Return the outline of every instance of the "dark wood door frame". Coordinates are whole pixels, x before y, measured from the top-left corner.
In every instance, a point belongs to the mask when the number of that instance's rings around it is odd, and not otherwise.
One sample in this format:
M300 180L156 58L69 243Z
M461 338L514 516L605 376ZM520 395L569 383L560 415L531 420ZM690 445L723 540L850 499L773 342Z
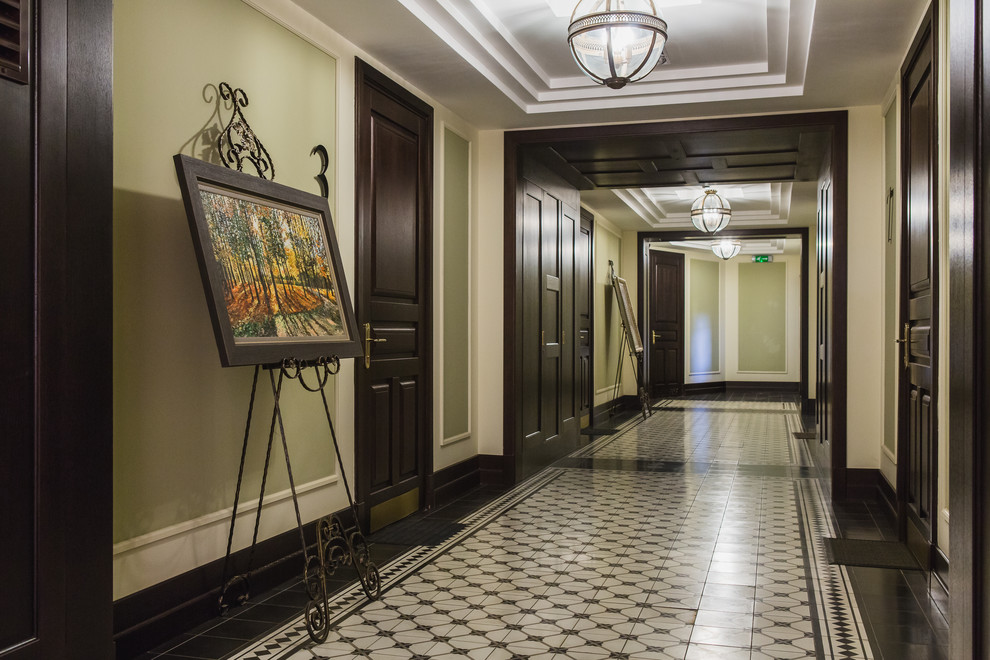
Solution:
M580 396L587 396L589 404L588 409L588 428L594 425L595 392L594 377L594 361L595 353L594 346L595 336L594 327L595 323L594 312L594 251L595 245L594 214L582 207L580 210L581 232L588 234L588 265L589 269L587 286L588 286L589 325L586 337L583 330L579 330L579 359L586 345L588 356L588 371L585 392Z
M808 286L811 276L809 262L809 229L805 227L763 229L749 228L727 231L734 237L779 237L786 236L799 238L802 247L800 273L801 280L800 303L801 316L800 337L801 362L800 366L799 387L802 398L802 408L807 408L809 376L808 363L809 352L808 348L809 332ZM638 287L638 318L643 319L645 315L645 288L642 283L646 281L650 243L709 238L711 236L701 232L666 231L662 232L638 232L640 258L638 275L641 286Z
M112 2L103 0L24 2L30 56L25 85L0 77L0 132L5 168L0 178L0 204L7 248L19 252L9 258L0 296L4 306L0 330L7 373L0 388L5 407L0 423L0 473L7 498L0 506L3 524L25 521L34 530L23 535L14 523L0 530L0 590L0 656L8 660L113 658L112 600L113 300Z
M418 427L417 470L422 482L419 497L419 508L433 506L433 345L432 322L432 201L433 161L432 152L433 108L369 65L358 59L355 66L356 124L355 158L358 175L355 183L357 227L356 250L357 274L355 288L355 313L362 322L370 319L368 307L372 305L389 306L380 302L361 304L369 299L373 278L370 272L362 272L362 246L370 245L371 237L365 234L373 204L370 178L359 174L370 169L371 148L370 101L364 92L369 89L388 99L388 103L422 119L423 131L419 140L426 148L420 150L418 168L417 215L423 222L416 239L423 252L416 277L421 278L420 303L426 310L418 319L404 319L409 323L415 323L414 342L408 349L421 355L423 367L417 389L419 417L415 422ZM362 394L367 385L364 360L357 359L355 371L355 500L364 529L368 529L373 502L368 502L371 491L371 448L358 440L363 432L365 406L369 403ZM394 344L410 334L404 329L393 333L389 338ZM396 495L402 488L394 485L388 496ZM370 161L363 164L362 154Z
M504 141L504 244L503 443L504 465L508 480L515 481L513 464L521 437L515 399L521 376L519 344L519 260L521 235L517 215L517 204L520 151L528 146L550 143L625 136L650 136L796 126L823 127L831 130L832 139L835 221L832 239L835 264L833 288L835 297L833 315L834 345L831 350L835 361L834 387L844 395L837 398L832 409L833 449L833 495L840 499L846 495L846 328L847 282L848 114L844 111L731 118L516 131L505 132ZM803 391L807 392L807 359L802 359ZM802 286L803 306L807 306L807 286ZM806 333L802 346L807 350ZM766 235L770 230L759 230Z
M934 2L929 8L901 69L901 208L901 245L898 257L900 267L899 316L898 329L910 323L912 330L919 315L930 321L928 349L916 350L917 341L899 345L898 359L911 360L910 368L899 369L897 402L898 420L897 448L897 506L899 533L902 540L906 540L925 570L934 566L940 512L938 508L937 436L938 364L939 311L938 233L938 199L937 124L938 46L937 13ZM912 146L915 142L911 110L914 87L924 85L924 79L931 93L922 101L930 106L923 128L927 133L925 164L929 173L923 192L929 197L929 208L926 250L929 304L926 316L911 303L924 302L913 298L916 293L911 282L914 241L912 237L912 194L914 186L912 166ZM930 360L928 368L930 401L927 437L915 447L914 426L923 424L923 418L912 423L913 411L920 417L924 407L919 400L916 410L912 411L909 391L913 384L921 388L911 370L926 371L915 358L926 352ZM913 491L922 502L909 502ZM916 475L919 481L911 483Z
M949 580L950 658L986 658L990 650L990 457L986 437L990 422L990 361L986 343L990 330L990 221L990 143L984 129L990 122L990 49L986 48L985 36L990 28L990 14L984 12L983 0L949 0L948 18L952 44L948 74L951 91L949 153L948 310L948 389L952 393L948 400L949 467L951 524Z

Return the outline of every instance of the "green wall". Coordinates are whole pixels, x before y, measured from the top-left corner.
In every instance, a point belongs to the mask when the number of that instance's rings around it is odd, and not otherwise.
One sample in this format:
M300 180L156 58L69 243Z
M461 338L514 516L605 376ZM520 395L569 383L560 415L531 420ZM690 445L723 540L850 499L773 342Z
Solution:
M738 370L752 372L786 372L786 262L763 263L740 263L738 267Z
M443 345L443 439L464 435L470 431L470 357L469 344L470 324L469 296L470 278L469 265L470 143L446 128L444 134L444 243L443 288L444 292Z
M615 382L621 333L620 319L609 277L609 259L615 264L616 274L620 275L621 239L613 233L599 226L595 229L595 288L594 299L595 311L594 382L596 391L611 388ZM603 395L602 399L596 401L596 406L612 397Z
M276 163L276 181L317 194L318 158L309 155L314 145L323 144L335 154L335 60L238 0L133 0L114 4L114 530L115 543L231 507L252 377L251 368L221 369L172 158L178 152L215 161L211 144L231 111L218 102L215 87L223 80L246 91L250 101L244 113ZM334 472L321 400L291 383L284 388L283 411L297 486ZM271 392L264 371L244 482L245 499L257 498L271 411ZM274 451L268 493L287 488L286 470L280 449ZM332 159L327 179L335 180Z
M719 263L696 259L689 259L690 268L689 313L688 325L691 349L689 370L690 374L701 374L720 371L720 334L721 324L719 298Z

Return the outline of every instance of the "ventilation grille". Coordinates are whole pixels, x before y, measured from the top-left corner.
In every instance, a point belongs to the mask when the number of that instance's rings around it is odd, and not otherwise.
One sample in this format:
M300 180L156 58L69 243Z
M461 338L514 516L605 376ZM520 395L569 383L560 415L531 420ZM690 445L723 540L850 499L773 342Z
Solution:
M29 74L28 69L29 35L28 4L30 0L0 0L0 76L6 77L22 83L27 83Z

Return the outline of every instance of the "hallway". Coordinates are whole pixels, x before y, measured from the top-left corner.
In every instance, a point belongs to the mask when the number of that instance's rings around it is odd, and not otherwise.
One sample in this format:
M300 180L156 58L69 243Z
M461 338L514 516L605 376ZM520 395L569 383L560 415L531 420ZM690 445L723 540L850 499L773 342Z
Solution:
M435 511L418 523L447 522L451 537L434 545L409 545L382 564L382 600L367 604L357 584L341 589L331 607L338 617L325 644L312 646L297 608L275 606L300 593L297 585L215 624L143 658L228 657L246 660L370 657L377 658L468 657L483 660L517 657L593 659L602 658L946 658L947 628L938 609L928 601L922 572L829 565L822 537L843 535L889 540L894 528L871 503L843 504L835 515L798 432L803 430L797 405L786 395L739 395L704 396L664 401L646 422L637 417L508 492L500 493L476 509L466 502ZM269 620L274 607L286 620L250 643L226 639L235 621ZM211 639L229 650L224 656L197 654Z

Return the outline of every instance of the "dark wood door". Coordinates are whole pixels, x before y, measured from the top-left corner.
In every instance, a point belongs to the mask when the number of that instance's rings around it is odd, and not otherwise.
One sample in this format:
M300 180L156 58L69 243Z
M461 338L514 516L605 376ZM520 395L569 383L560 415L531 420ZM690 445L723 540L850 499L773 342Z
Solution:
M952 220L952 231L947 235L949 281L944 290L948 292L948 318L943 327L951 349L941 357L947 361L947 383L952 395L946 398L950 482L949 489L951 563L949 567L949 658L986 658L990 652L990 483L986 445L987 422L990 411L990 358L985 348L990 325L990 236L984 229L990 225L990 148L990 45L990 14L982 0L951 0L947 20L952 38L949 67L945 71L951 86L948 185L950 190L948 215Z
M828 238L832 232L833 215L831 205L832 199L830 178L819 183L818 200L817 245L817 316L816 345L817 349L816 370L816 433L818 442L814 450L818 464L825 467L832 467L830 419L832 406L833 385L831 351L831 315L832 309L829 284L832 280L832 265L833 261Z
M522 323L523 327L522 434L522 473L528 474L558 458L575 445L579 429L577 367L577 324L575 314L575 267L579 220L576 210L532 182L526 182L522 204L523 230L522 262L523 280Z
M575 253L576 263L576 302L578 381L578 412L581 428L589 426L592 422L594 395L593 368L593 319L594 305L593 234L594 220L592 214L582 209Z
M0 293L0 353L5 370L0 389L0 623L0 657L11 660L112 658L112 254L112 209L111 4L110 0L50 1L5 4L0 63L0 217L4 249ZM11 53L22 48L28 55L21 71L10 71Z
M898 488L908 543L925 568L930 566L937 531L936 516L937 441L936 434L936 382L934 376L937 360L937 274L935 172L936 108L935 99L934 38L932 23L927 23L902 72L903 207L901 249L901 372L899 402Z
M362 334L373 339L365 344L369 359L356 361L356 486L360 515L377 528L420 508L429 501L425 480L432 467L431 274L432 108L359 60L357 64L357 246L356 313Z
M651 399L678 396L683 392L684 374L684 255L651 249L649 259L649 311L648 336L644 338L649 348L649 392Z

